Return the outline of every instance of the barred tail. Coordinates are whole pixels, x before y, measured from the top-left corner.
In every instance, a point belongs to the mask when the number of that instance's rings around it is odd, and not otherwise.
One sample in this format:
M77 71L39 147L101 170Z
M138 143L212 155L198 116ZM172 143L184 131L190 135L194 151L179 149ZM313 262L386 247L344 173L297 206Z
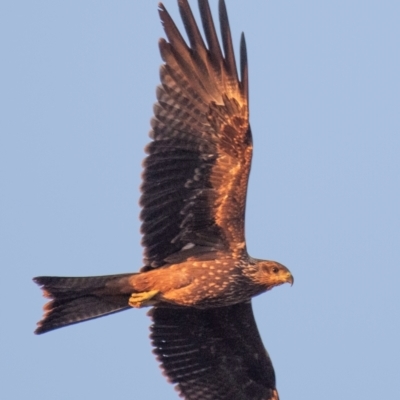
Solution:
M133 274L121 274L115 275L88 277L49 277L45 276L33 278L34 282L41 286L44 296L51 299L44 307L45 312L42 320L38 322L38 326L34 333L40 334L69 325L125 310L129 308L128 303L130 295L127 293L122 293L118 290L119 282L123 278L131 276Z

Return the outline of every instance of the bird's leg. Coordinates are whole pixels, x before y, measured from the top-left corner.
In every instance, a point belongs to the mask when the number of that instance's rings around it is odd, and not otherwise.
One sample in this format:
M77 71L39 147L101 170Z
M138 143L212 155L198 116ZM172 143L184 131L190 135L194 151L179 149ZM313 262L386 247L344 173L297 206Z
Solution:
M134 308L140 308L148 306L154 305L154 301L150 301L160 292L157 290L150 290L152 291L148 291L139 293L132 293L129 300L129 306L130 306Z

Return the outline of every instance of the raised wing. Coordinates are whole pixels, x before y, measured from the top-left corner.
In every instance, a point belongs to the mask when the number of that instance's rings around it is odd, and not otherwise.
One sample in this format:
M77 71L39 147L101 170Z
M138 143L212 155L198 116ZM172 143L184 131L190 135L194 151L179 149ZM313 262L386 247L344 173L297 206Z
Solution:
M279 396L275 386L275 373L269 357L263 345L254 320L251 303L241 303L233 306L203 310L183 308L154 308L149 313L154 323L151 327L151 335L152 343L155 348L154 352L159 360L166 375L172 383L177 383L177 389L186 400L221 400L225 399L250 400L278 400Z
M161 39L159 45L164 63L160 70L161 84L157 89L157 102L154 107L154 117L151 122L152 128L150 135L153 140L146 148L147 156L144 163L141 203L143 208L141 213L145 268L158 267L166 263L166 258L172 255L176 258L184 259L191 255L217 250L225 250L230 252L245 251L244 217L247 186L252 154L252 140L248 117L248 81L246 47L243 34L241 40L240 54L241 66L241 80L238 79L228 19L224 1L219 2L219 11L223 52L220 47L207 0L199 0L200 12L207 45L205 45L187 0L178 0L179 8L189 41L190 46L187 45L164 6L160 4L159 11L168 41Z

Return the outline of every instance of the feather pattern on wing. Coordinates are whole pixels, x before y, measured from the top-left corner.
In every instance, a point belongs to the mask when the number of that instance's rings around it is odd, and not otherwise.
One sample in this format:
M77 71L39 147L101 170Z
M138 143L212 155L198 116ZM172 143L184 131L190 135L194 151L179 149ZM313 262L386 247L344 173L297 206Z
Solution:
M157 89L157 102L154 106L154 116L151 122L151 142L146 149L147 155L144 164L141 204L141 211L145 270L166 264L166 258L188 248L194 248L193 252L204 253L204 249L228 251L232 253L245 251L244 218L247 186L252 154L252 138L249 124L248 105L247 59L245 42L242 34L240 51L241 69L241 81L238 77L228 19L224 1L220 2L220 21L223 50L221 50L207 1L198 1L206 42L204 42L187 0L179 0L179 8L188 38L188 45L163 5L159 4L159 11L167 39L161 39L159 45L164 64L160 68L161 85Z
M270 359L263 345L254 320L251 303L247 302L231 306L204 310L181 308L154 308L149 313L153 321L151 337L155 352L165 373L171 382L177 384L177 389L186 400L226 400L230 399L245 400L278 400L279 398L275 385L275 373Z

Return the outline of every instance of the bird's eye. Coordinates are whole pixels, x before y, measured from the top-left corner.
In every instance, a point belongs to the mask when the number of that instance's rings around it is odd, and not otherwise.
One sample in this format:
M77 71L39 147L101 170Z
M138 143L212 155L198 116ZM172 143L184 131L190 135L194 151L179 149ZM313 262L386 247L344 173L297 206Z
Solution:
M273 273L276 274L278 273L279 269L277 267L273 267L272 270Z

